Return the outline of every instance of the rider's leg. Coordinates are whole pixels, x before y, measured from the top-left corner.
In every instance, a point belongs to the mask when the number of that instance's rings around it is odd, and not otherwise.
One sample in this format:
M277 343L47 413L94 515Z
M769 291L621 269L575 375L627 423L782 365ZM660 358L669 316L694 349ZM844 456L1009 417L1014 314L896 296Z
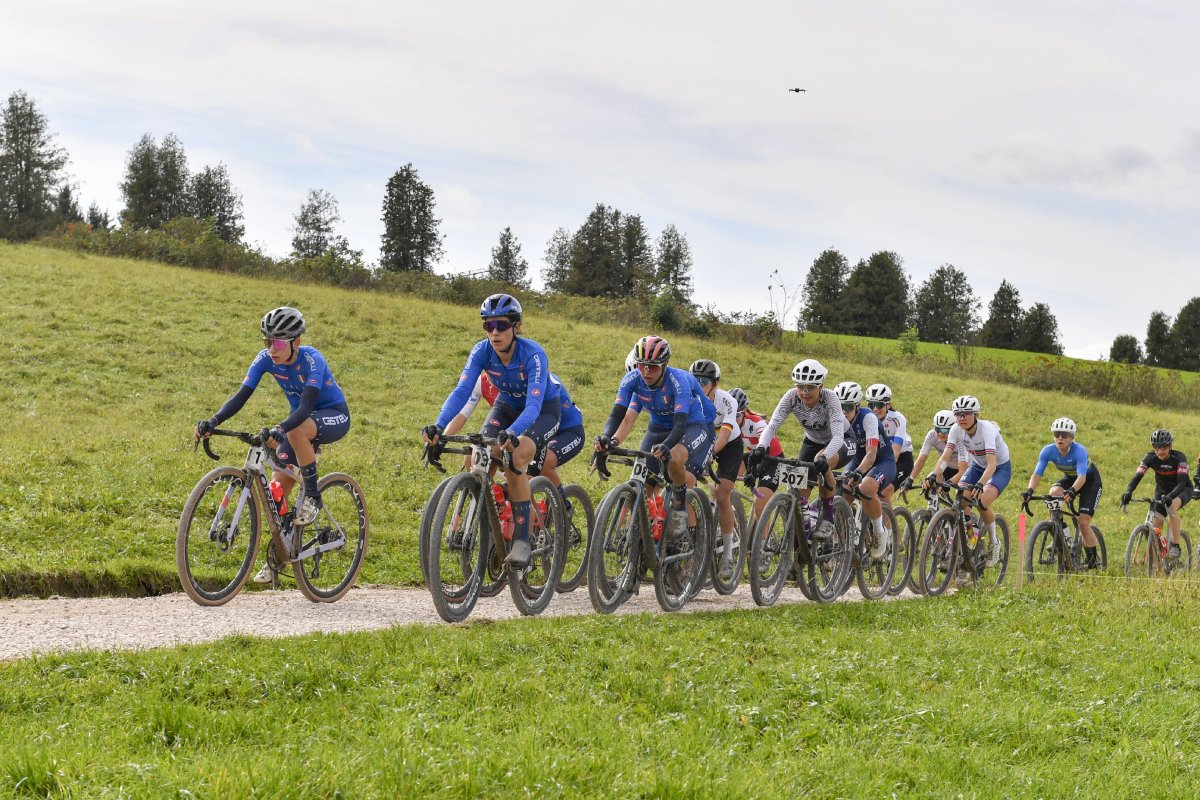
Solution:
M1181 518L1178 512L1181 505L1181 499L1177 497L1172 500L1169 509L1169 525L1171 536L1171 541L1175 544L1180 544Z

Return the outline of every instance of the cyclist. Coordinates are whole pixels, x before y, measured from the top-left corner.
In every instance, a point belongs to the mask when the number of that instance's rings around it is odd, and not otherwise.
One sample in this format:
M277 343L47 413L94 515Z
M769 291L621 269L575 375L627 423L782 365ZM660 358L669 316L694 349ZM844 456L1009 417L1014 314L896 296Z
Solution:
M985 566L996 567L1002 556L1002 544L995 530L995 513L992 507L1011 479L1011 464L1008 448L996 423L979 418L980 404L976 396L964 395L955 399L951 407L956 423L948 435L946 447L934 471L925 480L931 485L942 463L950 464L952 458L957 459L958 467L952 480L964 491L963 499L979 501L984 534L990 537L990 553Z
M865 395L868 407L880 420L885 439L891 447L896 464L896 477L891 486L883 487L882 500L889 501L894 491L914 473L913 442L907 431L907 417L892 406L892 389L884 384L873 384L867 388Z
M550 379L549 360L543 348L532 340L520 336L523 326L522 308L517 298L499 292L485 299L480 308L480 315L487 337L476 344L469 354L457 386L448 396L435 422L422 428L423 440L434 445L466 401L479 375L485 371L499 392L481 431L498 439L500 448L511 454L511 464L505 466L505 478L513 513L514 531L511 548L506 558L507 563L519 567L527 565L531 550L529 542L530 497L529 480L526 470L538 450L558 428L561 411L559 384Z
M300 344L306 329L305 319L298 309L284 306L270 310L261 320L260 329L265 346L252 361L241 386L212 417L195 424L195 439L208 438L212 430L238 413L255 390L265 374L271 373L287 398L292 413L269 431L265 431L268 446L276 449L276 460L283 465L297 464L304 484L304 499L292 518L296 525L309 525L315 520L323 503L317 487L316 446L338 441L349 431L350 417L345 397L322 354L315 348ZM282 471L273 471L272 478L280 484L285 498L296 481ZM253 579L257 583L271 583L275 577L274 570L265 565Z
M730 394L738 404L738 421L747 450L743 458L743 465L738 474L744 474L746 464L753 449L758 446L767 424L763 418L749 409L748 397L741 388L730 389ZM774 471L757 479L753 507L752 520L757 520L766 504L779 486ZM773 457L782 457L784 452L777 436L768 443L768 454Z
M846 428L846 418L842 412L837 395L831 390L822 387L829 371L815 359L806 359L794 365L792 379L795 386L782 396L763 434L759 444L752 453L747 467L754 471L767 451L763 441L770 442L789 414L793 414L803 427L805 436L799 454L799 460L813 462L817 472L824 475L825 481L819 492L822 504L822 520L815 535L828 537L832 531L834 515L834 481L831 470L846 459L844 432ZM807 501L808 491L801 492Z
M839 384L834 389L849 427L849 438L854 444L854 451L847 462L843 474L843 481L847 489L853 490L856 486L863 497L863 509L870 519L875 535L875 543L870 553L871 558L883 558L891 541L891 530L883 523L883 512L879 495L884 488L890 488L895 478L896 464L893 449L882 427L881 415L886 415L886 404L880 403L876 411L861 407L863 392L859 383L847 381Z
M1102 493L1102 481L1098 468L1089 457L1087 449L1074 440L1078 428L1071 418L1062 417L1053 421L1050 428L1054 442L1045 446L1041 451L1034 471L1030 478L1028 487L1021 495L1022 501L1027 503L1039 484L1048 464L1052 463L1063 473L1063 477L1051 487L1050 494L1064 499L1068 502L1079 496L1078 515L1079 530L1085 547L1087 569L1095 569L1099 567L1097 548L1098 543L1090 524Z
M954 418L951 410L945 409L936 413L933 420L933 427L927 432L910 474L904 481L905 488L912 488L912 476L920 473L930 453L936 449L939 457L936 463L943 463L940 458L944 451L950 430L954 423ZM948 482L958 469L954 465L946 464L941 470L939 482Z
M558 473L558 468L570 461L582 451L585 438L585 433L582 412L572 400L566 387L557 376L552 373L551 380L558 383L560 392L561 412L559 427L540 451L530 470L531 475L542 475L548 478L559 491L565 513L569 517L573 511L571 504L566 496L562 494L563 488L561 478Z
M1147 471L1154 471L1156 482L1154 500L1163 504L1167 513L1171 538L1169 557L1177 558L1181 555L1180 540L1181 521L1179 511L1191 501L1192 487L1186 455L1178 450L1172 449L1173 437L1169 430L1159 429L1152 432L1150 439L1152 450L1145 455L1120 499L1122 509L1131 501L1133 492Z
M704 409L696 393L699 385L687 371L668 366L671 353L668 341L652 334L639 339L633 350L636 369L626 373L619 385L614 406L601 435L594 440L594 451L601 453L620 444L629 434L638 414L644 408L650 412L650 425L639 448L654 453L646 465L651 472L661 472L660 460L670 454L666 472L671 484L671 509L669 527L676 534L689 525L685 499L687 487L695 485L695 476L702 472L709 446L711 422L706 422Z
M729 580L733 574L733 539L735 519L731 498L734 482L742 465L743 442L737 416L738 403L729 393L719 387L721 371L717 362L701 358L691 365L690 372L697 381L705 395L715 406L715 436L712 447L716 468L717 483L713 490L723 542L722 560L719 566L719 576L721 580Z

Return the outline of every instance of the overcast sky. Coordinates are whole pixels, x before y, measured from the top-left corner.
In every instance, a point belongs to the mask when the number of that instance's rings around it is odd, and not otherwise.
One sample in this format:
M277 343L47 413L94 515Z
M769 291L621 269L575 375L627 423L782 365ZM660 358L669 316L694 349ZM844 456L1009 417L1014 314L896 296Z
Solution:
M1151 310L1175 314L1192 295L1200 232L1200 112L1194 79L1200 74L1200 7L1185 3L1041 2L591 2L208 2L200 4L114 1L88 6L45 1L6 8L0 27L0 93L23 89L36 101L70 155L84 206L94 200L117 216L126 153L143 133L178 135L194 170L223 161L244 197L247 238L276 256L288 253L293 216L311 187L330 190L341 204L342 235L377 259L384 183L409 161L434 190L445 239L444 273L482 269L503 228L511 225L536 276L555 228L577 228L597 202L641 215L653 236L672 223L689 238L695 262L696 301L726 310L768 309L768 277L776 268L794 285L823 248L836 247L853 263L880 249L898 252L915 286L945 262L966 272L985 309L1002 278L1016 284L1025 305L1046 301L1057 316L1066 353L1095 359L1120 332L1143 336Z

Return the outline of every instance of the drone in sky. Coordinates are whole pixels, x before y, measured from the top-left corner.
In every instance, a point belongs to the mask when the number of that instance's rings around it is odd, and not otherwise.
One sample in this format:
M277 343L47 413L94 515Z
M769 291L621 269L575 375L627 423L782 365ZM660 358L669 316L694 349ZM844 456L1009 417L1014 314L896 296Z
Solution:
M791 88L787 91L797 93L806 92L806 89L802 88Z

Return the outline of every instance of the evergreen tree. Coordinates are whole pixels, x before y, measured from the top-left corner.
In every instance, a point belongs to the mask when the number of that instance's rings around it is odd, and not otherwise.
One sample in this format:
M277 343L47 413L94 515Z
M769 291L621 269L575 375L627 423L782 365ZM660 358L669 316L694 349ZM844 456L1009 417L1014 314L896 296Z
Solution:
M807 274L804 285L804 303L800 314L805 330L815 332L843 332L843 321L840 315L841 303L849 272L848 260L836 249L829 248L822 252L814 261Z
M244 234L242 197L232 184L224 164L219 164L215 167L206 167L191 178L189 195L191 199L190 215L202 219L213 219L213 230L222 240L232 243L240 242Z
M55 143L46 118L24 92L18 91L11 93L0 112L0 236L14 240L29 240L53 225L52 217L59 195L59 188L68 159L66 151Z
M1174 367L1175 355L1173 344L1171 340L1171 318L1162 311L1154 311L1151 316L1148 323L1145 344L1145 363L1151 366Z
M146 133L135 144L127 156L125 177L120 187L126 205L121 217L124 224L134 228L154 229L173 219L191 214L190 180L183 145L173 133L165 135L158 145L150 134Z
M57 194L55 206L55 220L67 223L81 222L84 218L70 184L64 183Z
M1059 339L1058 322L1045 303L1036 303L1023 315L1017 349L1030 352L1062 355L1062 349Z
M408 271L432 273L434 263L442 260L444 238L439 231L440 220L434 216L436 203L432 189L421 181L417 171L410 162L395 173L387 182L381 220L385 227L381 237L380 266L388 271Z
M983 326L980 335L980 344L989 347L1008 349L1017 348L1021 335L1022 320L1024 316L1019 293L1016 288L1004 279L990 302L988 317Z
M693 289L692 277L693 261L689 244L685 236L672 224L668 224L661 233L655 245L656 257L656 274L658 286L665 289L676 302L691 304Z
M110 229L111 225L111 221L108 212L100 209L97 203L93 201L89 206L86 218L86 222L92 229L106 231Z
M521 255L521 246L512 232L511 227L507 227L501 232L498 245L491 250L491 259L488 270L489 278L507 283L522 288L529 288L529 282L527 276L528 263Z
M978 325L977 311L981 303L973 291L965 274L949 264L944 264L936 270L914 294L912 324L917 327L921 341L945 343L966 343L972 340L975 329Z
M1171 329L1170 337L1176 356L1171 366L1176 369L1191 371L1200 371L1200 297L1194 297L1186 303L1177 315Z
M329 251L335 244L334 228L340 217L337 201L332 194L325 190L311 189L294 220L291 256L295 258L315 258Z
M622 215L620 223L619 256L618 262L622 273L622 280L633 292L650 287L657 289L657 270L649 235L640 215Z
M898 255L889 251L878 251L866 260L860 260L850 274L844 293L843 314L850 334L894 339L905 330L909 313L908 294L908 281Z
M605 296L624 297L633 291L632 275L626 272L622 257L623 224L621 211L598 204L572 238L571 261L567 283L564 288L568 293L585 296Z
M1122 334L1115 338L1110 350L1109 360L1116 363L1138 364L1143 360L1142 347L1134 335Z
M567 229L559 227L552 235L547 244L544 257L546 266L542 273L542 278L548 291L557 292L564 292L567 286L570 276L573 237Z

